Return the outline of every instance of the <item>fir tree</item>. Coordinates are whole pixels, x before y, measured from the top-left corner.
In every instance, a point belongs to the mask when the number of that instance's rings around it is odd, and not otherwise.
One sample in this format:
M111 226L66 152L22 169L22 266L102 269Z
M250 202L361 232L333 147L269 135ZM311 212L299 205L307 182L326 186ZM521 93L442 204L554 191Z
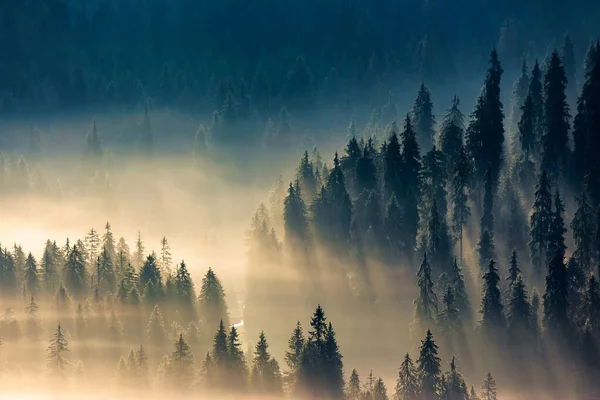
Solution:
M211 360L211 366L214 370L215 384L219 386L225 384L227 377L227 371L229 359L229 353L227 335L223 321L221 320L217 331L214 336Z
M420 383L417 371L409 354L407 352L400 367L399 374L396 385L394 398L398 400L417 400L419 397Z
M552 197L550 191L550 184L547 173L542 171L538 185L536 187L535 198L530 219L530 239L529 246L534 266L534 271L539 277L542 273L542 267L545 262L545 258L550 239L550 231L553 217L552 214Z
M402 203L404 212L403 219L405 230L405 239L407 252L415 248L416 239L419 223L419 217L418 208L420 196L421 183L420 178L421 162L420 151L412 125L409 117L407 114L405 121L404 131L402 133L402 159L401 182L402 191L397 199Z
M184 391L189 390L193 383L195 377L194 364L194 360L192 352L189 346L185 341L181 333L174 344L174 350L169 359L166 370L166 377L173 388Z
M162 286L162 275L156 261L155 255L151 253L147 258L140 270L139 275L139 283L140 287L144 288L150 285L159 290Z
M479 265L481 270L484 272L489 265L489 261L495 257L495 246L493 236L489 230L485 229L480 233L480 237L477 245L477 249L479 256Z
M517 251L513 248L509 264L508 275L506 279L508 283L509 292L510 292L512 285L516 282L518 278L521 274L521 271L519 267L518 256Z
M537 59L532 70L530 83L529 84L528 97L530 97L532 102L532 120L533 126L532 155L539 157L542 152L541 145L544 128L544 103L543 96L542 73Z
M37 342L42 332L41 320L37 317L37 311L39 307L35 301L34 297L32 295L30 299L26 305L26 309L28 316L25 326L25 334L31 342Z
M451 108L447 110L442 119L439 137L439 145L441 152L445 155L446 165L446 170L451 174L455 171L456 167L459 162L463 149L464 123L464 116L459 109L460 102L458 97L454 96L451 104Z
M557 251L564 259L566 248L564 235L566 231L563 215L565 210L559 193L557 189L554 200L555 205L551 223L550 226L550 231L547 252L547 259L550 260Z
M590 333L595 337L600 333L600 291L598 287L598 283L594 275L591 275L588 281L588 284L584 295L583 312L590 329Z
M568 135L570 127L569 120L569 106L568 106L565 93L567 82L563 65L558 53L554 50L544 81L544 134L542 138L543 150L542 168L549 174L551 181L556 182L559 176L562 176L565 172L569 156L568 151Z
M360 386L360 380L357 370L353 369L350 376L346 390L346 398L349 400L361 400L361 394L362 394Z
M295 190L294 186L290 182L288 193L283 202L284 206L283 216L284 220L285 239L284 244L290 252L295 255L302 255L306 256L309 250L310 235L309 230L305 204L301 193Z
M546 278L546 289L543 297L544 315L543 319L546 327L555 338L561 338L565 339L564 335L567 331L569 322L568 313L568 284L567 271L564 262L564 256L558 248L548 265L548 270Z
M480 311L482 315L481 326L489 334L502 334L505 324L501 294L499 287L500 278L498 272L495 261L491 259L488 264L488 269L483 275L482 301Z
M336 335L331 323L330 321L326 328L325 339L323 346L324 376L326 380L326 392L331 398L344 399L344 387L343 368L342 357L337 342ZM380 394L385 396L385 387L383 387Z
M154 346L158 347L162 347L165 342L166 338L166 334L164 325L164 321L161 313L157 305L155 305L150 316L147 328L147 334L150 341Z
M534 102L531 94L528 94L521 108L521 116L518 125L518 135L520 147L520 154L523 158L523 162L527 162L532 159L537 148L537 139L535 130L536 124L534 106Z
M530 335L532 331L531 326L532 315L527 290L522 276L518 275L516 279L510 286L510 291L507 302L507 337L511 340L517 343L525 345L529 344Z
M481 400L497 400L497 395L496 384L494 379L490 372L488 373L482 385Z
M583 190L580 196L575 198L575 200L578 206L570 226L572 230L575 244L575 251L574 255L581 267L588 273L592 271L592 263L594 252L594 234L596 230L594 213L586 190Z
M67 262L65 265L63 272L64 279L67 289L77 297L80 298L85 294L86 282L86 278L85 259L79 245L75 244L71 250L67 257Z
M470 214L470 209L467 203L468 199L467 192L469 186L470 174L470 165L467 153L464 147L461 147L458 159L454 167L451 185L452 185L451 201L452 201L452 224L453 231L459 242L460 262L462 266L463 254L463 228L467 225Z
M419 296L414 300L415 308L415 321L423 328L431 327L435 324L435 320L438 310L438 304L437 296L433 289L434 285L431 279L431 268L427 258L427 254L425 254L417 275L417 284L419 288Z
M24 271L24 287L27 291L33 295L37 295L41 285L39 275L38 277L37 263L34 257L29 253L25 262Z
M166 277L171 275L171 267L172 261L170 247L165 236L161 240L161 249L159 261L159 266L161 275Z
M433 105L429 89L422 82L420 88L412 109L412 114L411 116L415 124L415 129L420 147L426 149L431 147L433 143L435 120L433 113Z
M446 386L444 391L445 393L445 397L441 397L449 400L469 400L469 396L467 387L464 379L461 373L457 371L456 364L456 360L453 356L450 365L450 369L445 375Z
M135 270L139 270L143 267L144 263L145 252L145 248L142 241L140 232L138 232L135 249L132 259L133 259Z
M218 325L220 320L225 321L226 325L229 325L229 319L228 310L225 298L225 293L219 279L210 267L203 279L198 300L199 312L208 327L213 327Z
M175 277L175 289L181 310L187 312L186 318L192 318L193 310L196 296L193 282L184 261L183 261L178 265Z
M423 400L437 400L440 387L441 373L440 359L438 356L438 347L435 342L432 334L430 330L427 330L426 336L419 349L420 354L417 363L417 372L419 383L419 391Z
M490 66L488 70L482 91L477 101L476 107L471 117L471 121L466 133L466 141L469 154L474 161L474 174L476 187L481 187L485 181L485 174L489 167L491 171L491 178L494 188L497 184L503 159L504 134L502 104L500 98L500 80L503 72L496 49L490 55Z
M49 293L53 293L56 289L56 285L58 281L59 273L58 268L59 260L52 243L49 239L46 243L44 251L41 262L42 281L43 281L45 291Z
M247 377L247 370L245 357L241 348L241 344L239 341L239 337L236 327L232 326L227 339L228 363L227 361L228 371L228 380L231 386L235 390L244 390L245 388Z
M65 353L69 351L67 339L62 331L60 323L58 323L56 331L51 340L46 352L47 365L49 373L59 378L64 379L68 373L68 369L70 365L69 361L65 357Z
M282 386L281 374L279 370L279 366L276 361L272 358L268 350L269 346L263 331L259 336L259 340L255 348L253 362L251 380L253 391L266 395L280 395L283 393Z
M294 386L296 382L298 372L300 367L301 359L304 350L305 340L302 328L300 322L298 321L293 331L291 336L288 340L288 348L285 353L285 361L288 368L284 380L287 387L291 391L295 390Z
M403 187L402 176L402 165L403 163L400 144L396 132L391 130L387 145L383 154L384 162L383 185L386 198L388 200L393 194L397 199L401 199Z
M377 155L373 145L373 139L369 138L362 152L362 156L357 160L355 176L356 182L356 192L359 194L366 190L374 190L378 188L377 172L377 167L373 158Z
M304 201L308 201L313 198L316 193L317 187L317 182L313 165L309 159L308 151L305 151L297 170L297 180L299 181L302 192L304 197L303 198Z
M384 221L384 231L387 244L390 255L393 258L400 256L405 249L405 244L403 234L402 223L403 217L401 208L395 195L392 195L390 198L386 207L386 211Z
M527 63L523 59L521 67L521 74L514 83L513 87L512 98L511 110L510 115L510 129L514 132L516 126L521 114L521 111L527 96L529 87L529 79Z
M487 169L485 176L485 184L483 200L483 208L482 206L483 213L481 217L480 226L481 232L486 230L493 234L494 230L494 218L493 214L494 200L494 189L492 179L492 173L491 169Z
M384 382L382 378L378 378L375 384L373 392L373 400L388 400L387 391L387 389Z
M340 249L344 249L350 242L350 236L352 216L352 203L349 195L346 189L344 177L336 152L334 160L334 166L328 175L325 187L327 192L327 209L331 223L328 231L330 240L332 244Z

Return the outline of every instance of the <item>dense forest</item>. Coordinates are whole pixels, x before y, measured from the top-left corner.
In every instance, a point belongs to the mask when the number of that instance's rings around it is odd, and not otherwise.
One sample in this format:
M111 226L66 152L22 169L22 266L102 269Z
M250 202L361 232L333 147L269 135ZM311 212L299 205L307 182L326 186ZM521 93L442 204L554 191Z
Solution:
M123 396L175 394L183 396L374 400L494 400L500 398L584 398L600 394L600 287L600 95L600 52L598 3L566 5L559 1L322 1L94 0L27 0L0 6L0 266L0 394L24 393L37 385L58 394L86 390ZM227 253L244 254L205 262L196 254L220 247ZM210 240L207 232L232 221L243 214L244 227L228 227ZM171 233L186 240L186 257L171 248ZM81 224L91 228L79 239L61 233ZM240 294L229 291L229 279L244 283ZM124 228L120 237L109 223L97 231L99 219ZM159 234L162 239L156 252L150 245ZM31 220L47 221L32 229Z

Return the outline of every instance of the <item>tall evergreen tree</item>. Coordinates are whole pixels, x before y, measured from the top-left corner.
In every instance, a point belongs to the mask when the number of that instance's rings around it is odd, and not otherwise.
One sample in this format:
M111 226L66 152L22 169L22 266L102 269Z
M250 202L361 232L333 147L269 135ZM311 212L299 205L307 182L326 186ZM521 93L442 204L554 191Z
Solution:
M300 322L298 321L288 341L288 349L286 350L284 358L288 368L284 380L288 391L292 392L296 390L295 386L298 375L297 377L301 363L301 358L304 350L305 342L304 334Z
M419 376L417 375L417 371L409 354L407 353L404 358L399 370L399 374L396 385L394 398L398 400L415 400L419 399L420 385Z
M441 372L440 359L438 356L438 347L433 338L432 332L428 329L426 335L419 349L419 357L417 361L417 372L419 379L419 391L423 400L437 400L440 388Z
M306 209L302 193L297 191L291 183L290 183L287 195L284 200L284 212L283 212L285 236L284 242L286 247L290 253L299 256L307 256L309 251L310 239L310 235L306 213Z
M541 276L547 250L549 245L550 237L550 231L553 217L552 208L552 197L550 191L550 182L545 171L542 171L538 185L536 187L535 198L530 219L530 238L529 247L534 267L534 271L539 278Z
M555 339L566 339L565 335L568 331L569 327L568 304L568 285L567 270L564 263L564 257L560 250L556 249L554 255L549 262L546 280L546 289L543 298L544 315L543 318L546 328Z
M360 379L357 371L354 368L351 373L346 391L346 398L349 400L361 400L362 391L360 385Z
M502 334L505 327L504 308L502 302L502 298L499 286L500 278L493 259L489 261L487 270L483 275L482 302L480 311L482 315L481 326L487 334L491 334L498 335Z
M259 340L255 346L254 357L252 361L251 383L253 391L264 395L282 395L282 385L281 376L277 362L272 357L268 350L269 346L266 339L264 332L261 332L259 336Z
M336 153L334 160L334 165L327 178L325 187L327 194L327 211L329 215L330 226L328 232L331 243L339 249L345 252L345 248L350 242L350 238L352 215L352 202L346 188L344 176Z
M570 226L571 227L575 244L575 256L579 264L585 271L589 273L593 270L592 265L594 257L594 236L596 229L594 212L588 195L587 190L583 190L580 196L574 199L578 206Z
M185 341L181 333L174 344L174 349L168 361L165 371L166 378L171 386L177 390L185 391L190 389L193 384L195 376L194 365L194 359L193 354L189 346Z
M591 275L589 279L584 297L583 312L590 329L592 335L597 338L600 331L600 291L597 280L594 275Z
M24 283L24 287L28 292L34 296L38 294L41 285L40 281L40 277L38 275L37 263L34 257L29 253L25 262L24 271L24 275L23 279Z
M67 256L67 261L63 271L63 275L66 287L74 296L79 297L83 296L85 294L86 286L86 278L85 259L80 246L81 245L75 244Z
M544 81L544 134L542 138L543 150L543 157L541 167L549 174L551 181L555 182L559 177L564 175L569 157L568 150L568 136L570 127L569 120L569 106L568 106L565 93L567 82L563 65L558 53L554 50Z
M431 147L433 143L435 120L433 113L433 105L429 89L422 82L412 109L411 116L415 124L415 129L419 144L421 148L427 149Z
M495 188L497 184L503 160L504 133L502 104L500 98L500 83L503 70L499 61L497 51L493 50L490 57L490 66L488 70L482 91L477 101L476 107L471 117L471 121L466 133L467 148L471 157L474 161L474 172L476 187L482 188L485 179L485 173L490 167L491 171L491 178Z
M443 390L445 396L441 396L448 400L469 400L469 396L467 387L464 378L461 373L457 370L456 365L456 360L453 356L450 365L450 370L445 373L445 378L446 386Z
M53 293L56 289L56 286L58 282L59 274L59 269L58 271L59 263L59 256L56 252L53 244L49 239L46 243L41 261L41 271L42 279L45 291L49 293Z
M383 182L384 192L387 200L393 195L398 199L403 199L403 175L402 177L403 162L400 143L396 131L392 130L390 133L387 144L383 153L384 165Z
M532 331L531 324L532 315L527 291L522 275L518 276L511 286L507 302L507 337L514 343L524 346L529 346Z
M446 169L451 175L460 159L463 146L464 126L464 116L460 110L459 107L460 102L458 97L454 96L450 107L444 115L442 119L439 137L439 145L441 152L445 155L446 163Z
M527 97L529 86L529 79L527 63L523 59L521 66L521 73L514 83L512 94L512 101L509 121L509 128L514 133L516 129L518 121L520 120L521 112L522 108Z
M302 190L304 202L308 201L313 198L316 193L317 189L317 182L314 169L313 163L309 159L308 151L305 151L303 157L302 157L297 170L297 176L296 178L300 184Z
M428 261L427 254L425 254L417 275L417 284L419 288L419 296L414 300L415 308L415 320L420 328L426 328L432 327L435 323L435 319L438 311L438 301L437 296L434 290L434 285L431 278L431 268Z
M403 207L404 212L405 238L407 251L412 251L415 247L417 233L419 225L419 217L418 208L421 190L421 183L420 176L421 164L420 149L416 139L409 116L407 115L405 121L404 131L402 133L402 160L401 181L402 192L398 198Z
M479 257L479 264L481 271L485 271L489 265L489 261L495 257L495 245L493 236L491 232L486 229L482 231L481 230L479 240L477 244L477 249Z
M228 310L225 298L225 293L219 279L210 267L208 271L203 279L198 300L199 310L200 314L208 327L213 327L218 325L220 321L224 321L227 326L229 325L229 319Z
M491 373L488 373L482 385L481 400L497 400L497 394L496 383Z
M235 326L232 326L227 339L228 363L227 361L228 373L228 379L230 384L233 389L242 391L245 390L247 379L247 367L244 354L241 348L241 344L239 340L239 335Z
M547 254L547 259L550 260L557 251L564 257L566 249L565 240L565 236L566 230L563 215L565 209L557 189L555 195L554 202L555 204L552 219L550 226L550 230Z
M60 323L58 323L56 331L53 336L47 349L46 356L48 370L53 375L62 379L66 378L70 364L69 362L65 357L65 353L69 351L67 339L62 331Z
M452 187L451 199L452 203L452 215L453 231L459 242L459 259L462 266L463 254L463 228L467 225L470 214L470 209L468 205L468 198L467 191L469 187L470 175L470 163L464 146L461 147L458 159L454 167L452 179L451 183Z
M532 105L533 140L532 142L533 148L532 155L539 157L542 153L541 142L542 144L542 137L544 130L544 104L543 93L542 74L540 66L537 60L532 70L531 79L529 84L528 97L531 97Z
M519 267L518 256L517 252L514 248L511 254L509 265L508 274L506 279L508 283L509 293L513 284L517 281L518 277L521 275L521 271Z

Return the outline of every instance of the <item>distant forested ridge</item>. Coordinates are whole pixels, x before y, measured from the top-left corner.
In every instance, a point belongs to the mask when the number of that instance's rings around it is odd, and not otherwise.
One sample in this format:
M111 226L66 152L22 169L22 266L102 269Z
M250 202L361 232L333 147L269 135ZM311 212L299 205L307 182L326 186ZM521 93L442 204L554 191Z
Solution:
M101 106L132 106L151 100L155 103L196 112L210 112L223 107L230 90L241 104L248 99L262 116L274 104L276 114L283 105L297 109L332 103L342 106L349 96L361 102L384 99L392 84L408 77L434 82L447 82L466 77L484 67L488 49L496 45L506 65L517 67L523 54L545 53L552 38L557 44L568 31L579 49L598 33L597 22L600 17L600 7L595 2L582 0L566 4L559 1L504 1L498 2L454 0L428 1L353 0L308 2L300 0L273 1L107 0L45 0L8 2L0 9L0 113L69 110Z

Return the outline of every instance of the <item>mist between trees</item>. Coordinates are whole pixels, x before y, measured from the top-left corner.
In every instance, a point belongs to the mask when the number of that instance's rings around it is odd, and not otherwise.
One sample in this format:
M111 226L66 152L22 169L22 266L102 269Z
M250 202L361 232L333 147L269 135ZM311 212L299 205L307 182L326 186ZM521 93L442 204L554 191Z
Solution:
M573 44L568 35L559 50L549 51L544 61L527 56L514 83L507 119L502 100L503 69L498 51L494 50L472 112L466 119L456 95L436 122L432 92L423 81L411 108L403 108L378 78L364 86L378 93L356 106L345 97L332 99L316 89L312 70L301 56L282 80L280 96L270 92L261 97L259 72L253 94L227 80L215 80L215 114L196 130L196 121L165 106L146 97L138 123L119 127L110 115L93 120L86 132L83 155L72 156L79 115L58 134L47 119L44 127L31 129L26 141L8 124L0 170L1 225L0 286L4 316L0 321L2 369L0 393L24 393L35 383L60 395L70 390L104 390L115 396L149 395L148 391L186 396L235 396L372 399L495 399L498 394L520 398L578 398L599 393L595 377L600 371L600 294L595 276L600 272L600 88L600 44L592 42L583 63L577 63ZM109 223L78 238L83 230L112 218L133 241L115 237ZM139 230L143 227L160 246L153 252ZM30 98L24 95L2 105L27 105ZM341 120L350 121L347 131L339 135ZM384 76L373 60L373 77ZM314 111L317 99L328 105ZM185 145L185 157L173 148ZM312 124L319 134L303 130ZM280 174L269 194L266 188ZM295 169L288 160L300 158ZM224 289L230 279L235 290Z

